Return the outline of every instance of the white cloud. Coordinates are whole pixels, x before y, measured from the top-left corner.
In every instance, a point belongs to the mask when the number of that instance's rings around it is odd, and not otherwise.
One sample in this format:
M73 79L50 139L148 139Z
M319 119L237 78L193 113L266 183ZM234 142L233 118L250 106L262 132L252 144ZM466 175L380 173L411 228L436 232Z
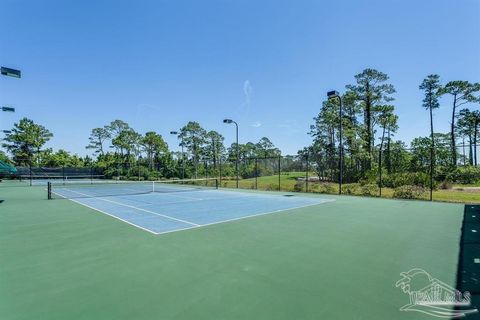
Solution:
M258 121L257 121L253 123L249 126L256 128L260 127L261 125L262 127L262 123Z
M251 99L251 97L253 89L251 85L249 80L245 80L243 86L244 96L245 94L245 100L244 105L246 106L250 105Z

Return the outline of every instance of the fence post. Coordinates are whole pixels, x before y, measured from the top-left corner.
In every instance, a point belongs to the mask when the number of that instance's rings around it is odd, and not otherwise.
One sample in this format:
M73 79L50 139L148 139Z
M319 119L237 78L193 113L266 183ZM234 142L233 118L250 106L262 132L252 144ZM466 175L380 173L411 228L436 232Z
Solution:
M382 149L380 149L379 152L379 196L382 197Z
M306 159L306 191L308 194L309 180L309 157L307 152Z
M434 162L434 149L433 140L432 143L430 150L430 201L433 201L433 180Z
M29 165L29 170L30 182L30 186L31 186L33 185L32 180L33 179L32 172L32 165L30 160Z
M343 145L340 145L340 149L339 166L339 193L341 196L342 192L343 174Z
M258 159L259 158L255 157L255 188L257 191L258 187Z
M204 159L204 163L205 177L205 185L207 185L208 181L208 168L207 161L208 160Z
M222 162L221 157L220 155L218 162L219 160L218 164L219 162L219 182L221 188L222 178Z
M65 185L66 180L65 171L65 165L63 165L62 168L62 174L63 184Z
M279 156L278 159L278 189L280 192L281 188L281 156Z

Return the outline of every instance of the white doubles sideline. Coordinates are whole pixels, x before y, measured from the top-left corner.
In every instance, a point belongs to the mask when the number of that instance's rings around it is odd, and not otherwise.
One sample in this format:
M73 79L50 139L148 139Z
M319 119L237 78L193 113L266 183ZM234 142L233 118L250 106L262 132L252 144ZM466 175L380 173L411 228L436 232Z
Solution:
M83 203L74 199L66 198L68 199L74 202L112 217L150 233L157 235L192 229L240 220L248 218L256 217L279 212L298 209L336 201L333 199L323 199L317 203L309 204L293 207L271 211L247 215L240 217L223 220L204 224L197 224L189 221L176 218L149 210L126 204L120 202L99 197L94 197L97 199L118 205L127 207L159 216L175 221L187 224L189 225L189 227L179 228L172 230L160 232L155 232L149 229L133 223L127 220L120 218L113 214L104 211ZM66 188L62 189L85 196L90 197L91 195L86 194ZM241 196L246 198L251 196L255 197L260 195L253 195ZM62 197L67 198L61 195L62 194L54 193ZM203 199L198 199L198 201L205 200ZM230 198L236 198L235 196Z

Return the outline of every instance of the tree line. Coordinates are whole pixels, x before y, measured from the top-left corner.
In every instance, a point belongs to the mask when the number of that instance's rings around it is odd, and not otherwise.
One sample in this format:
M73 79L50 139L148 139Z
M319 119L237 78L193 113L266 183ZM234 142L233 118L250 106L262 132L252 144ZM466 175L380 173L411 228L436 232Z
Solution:
M355 76L351 84L347 84L342 95L343 116L338 115L340 106L338 99L327 99L322 102L319 112L309 130L313 144L298 151L297 158L289 157L290 168L305 169L304 162L308 159L310 169L316 171L318 176L332 180L338 179L340 147L343 151L344 181L351 182L376 179L381 168L387 175L410 173L425 173L435 166L435 176L440 180L462 165L477 166L477 139L479 134L480 112L471 108L480 102L480 84L461 80L442 82L439 75L433 74L427 76L418 86L425 98L418 104L429 113L429 136L414 138L409 144L395 138L399 128L395 102L396 89L389 81L389 75L374 69L366 69ZM115 120L104 126L92 129L86 148L92 151L92 156L80 157L65 150L54 151L43 146L54 137L48 129L30 119L24 118L15 124L2 145L10 156L0 152L0 158L20 166L74 167L91 166L104 168L109 175L137 175L146 178L181 177L185 168L185 177L197 177L209 170L211 175L218 175L222 169L224 175L234 175L232 164L237 158L237 146L234 142L229 146L224 145L224 137L216 131L203 128L198 122L190 121L175 133L178 139L178 144L185 152L172 151L160 133L152 131L141 134L124 121ZM257 141L237 145L242 177L247 178L260 173L248 159L255 158L265 159L280 156L281 152L266 136ZM434 126L434 112L442 105L451 109L450 132L436 132ZM339 130L342 126L343 136L341 147Z
M421 106L428 111L430 120L429 127L430 134L428 138L419 137L412 140L409 147L402 141L393 139L399 128L394 95L396 91L394 85L390 83L388 75L375 69L366 69L354 76L354 82L345 86L345 91L341 97L343 104L343 116L340 120L339 112L340 104L338 99L328 99L323 101L319 114L315 117L309 133L313 141L311 145L299 151L302 156L309 154L315 163L319 175L331 175L333 180L338 173L340 147L343 151L346 180L356 181L369 176L375 176L379 168L384 167L387 173L425 171L436 162L436 170L445 173L461 164L477 165L477 139L480 121L480 111L461 107L467 104L473 105L480 102L480 84L466 81L452 81L442 84L438 74L429 75L420 83L419 89L425 94ZM434 129L433 111L439 108L441 99L451 107L451 124L449 133L436 133ZM467 145L469 155L463 155L458 149L458 139L466 141L460 145L463 149ZM343 127L343 140L340 146L339 127Z
M176 133L181 148L185 152L171 151L169 147L161 134L151 131L142 134L133 129L127 122L120 120L115 120L105 126L92 129L89 138L89 144L85 147L93 152L93 157L88 156L80 157L61 149L55 152L50 148L43 148L45 144L53 138L53 134L46 128L30 119L24 118L15 124L2 145L11 155L11 160L4 154L0 154L5 161L11 161L18 166L57 167L82 167L93 166L105 169L108 175L118 174L119 169L126 175L139 175L138 168L142 165L144 178L179 177L181 168L187 168L186 177L197 177L204 172L204 164L212 167L210 175L218 173L220 163L224 163L224 173L229 173L227 164L234 162L237 157L237 146L234 142L227 148L224 143L224 137L216 131L203 128L198 122L190 121ZM239 161L245 161L249 158L256 157L268 158L278 156L282 153L267 137L263 137L257 143L249 142L238 145ZM135 172L126 169L137 168Z

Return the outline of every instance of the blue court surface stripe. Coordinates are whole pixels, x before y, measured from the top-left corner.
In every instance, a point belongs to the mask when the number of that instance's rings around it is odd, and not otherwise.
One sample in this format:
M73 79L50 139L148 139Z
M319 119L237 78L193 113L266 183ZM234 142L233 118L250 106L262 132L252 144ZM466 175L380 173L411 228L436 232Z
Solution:
M154 193L131 195L95 197L88 197L71 199L75 202L93 209L155 234L176 231L245 218L275 212L321 204L332 200L296 196L286 197L281 194L258 194L232 191L214 190L202 190L189 192L167 193ZM56 190L60 196L70 197L74 195L67 189ZM81 192L76 190L71 192Z

